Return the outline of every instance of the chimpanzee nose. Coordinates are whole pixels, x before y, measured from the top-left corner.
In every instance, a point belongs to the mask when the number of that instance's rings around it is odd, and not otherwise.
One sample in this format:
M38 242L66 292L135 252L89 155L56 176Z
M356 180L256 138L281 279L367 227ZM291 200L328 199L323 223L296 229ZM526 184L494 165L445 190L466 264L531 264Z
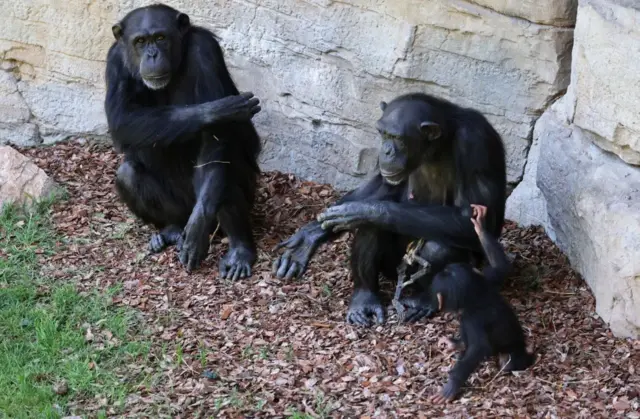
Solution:
M385 142L382 147L382 149L385 155L390 156L392 156L394 153L394 149L393 144L392 144L389 142Z
M154 58L156 57L158 52L157 49L153 48L149 48L147 52L148 56L152 58Z

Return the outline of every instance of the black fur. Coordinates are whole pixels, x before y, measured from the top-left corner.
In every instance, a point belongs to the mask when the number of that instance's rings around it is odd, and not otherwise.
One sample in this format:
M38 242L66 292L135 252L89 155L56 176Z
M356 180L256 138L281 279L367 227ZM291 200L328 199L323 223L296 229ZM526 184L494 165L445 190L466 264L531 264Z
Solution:
M188 16L164 5L154 5L132 11L114 27L115 42L108 52L106 71L107 88L105 108L114 146L126 156L118 172L116 186L120 197L137 216L162 230L150 242L150 249L157 252L167 245L176 244L180 252L180 261L190 270L197 268L208 253L209 235L218 225L230 238L230 251L221 261L220 272L227 277L248 277L256 255L249 217L253 204L258 173L257 159L261 149L260 139L251 121L252 116L261 109L251 93L239 94L226 66L220 46L210 31L190 24Z
M279 246L288 248L274 263L274 272L277 276L290 278L301 275L319 245L336 237L340 230L356 230L351 255L351 270L354 280L354 292L347 317L348 322L369 326L371 315L381 322L384 318L384 309L379 297L378 287L379 273L395 280L396 271L408 242L420 237L427 241L425 258L432 264L434 275L448 263L471 260L482 251L468 214L464 214L471 204L488 206L488 231L497 237L503 225L506 194L506 167L504 147L500 136L481 113L425 94L415 93L398 97L388 104L381 103L383 114L376 124L383 138L379 159L381 173L360 188L351 192ZM410 308L406 320L416 320L431 311L427 285L415 297L407 297L403 304Z

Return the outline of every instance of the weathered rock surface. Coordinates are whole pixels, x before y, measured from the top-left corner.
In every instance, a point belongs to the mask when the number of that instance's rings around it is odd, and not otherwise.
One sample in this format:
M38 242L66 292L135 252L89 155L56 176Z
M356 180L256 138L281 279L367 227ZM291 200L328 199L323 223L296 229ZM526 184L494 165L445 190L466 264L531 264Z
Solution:
M633 0L581 0L578 12L578 18L575 31L575 44L571 78L572 82L567 94L574 123L585 130L591 140L604 149L614 153L630 164L640 165L640 58L640 2Z
M596 312L608 323L615 335L640 337L640 169L626 164L617 157L602 150L591 142L580 127L568 124L563 114L565 103L561 102L545 113L537 123L536 134L540 143L540 155L537 170L537 184L546 200L551 227L555 233L557 244L568 256L572 264L584 278L596 296Z
M54 181L46 175L44 171L38 167L27 157L23 155L11 147L6 145L0 147L0 207L7 202L15 202L20 203L34 199L38 199L48 197L55 189L56 185Z
M522 175L533 123L550 100L567 87L572 39L575 0L524 1L519 9L513 0L389 0L353 0L345 3L329 0L261 0L250 2L237 0L193 1L176 0L166 2L188 13L194 22L214 30L221 40L231 72L241 90L252 90L264 101L263 112L254 119L265 142L262 164L265 169L279 169L346 188L354 186L375 167L378 142L373 124L380 114L378 103L409 91L426 91L483 111L504 137L509 155L509 181L518 181ZM25 144L56 141L72 134L107 136L106 121L102 110L104 59L112 40L111 25L131 9L154 1L128 0L51 2L47 0L31 0L27 2L7 2L0 18L0 57L3 69L11 69L16 79L0 84L13 92L11 100L21 105L20 121L5 122L0 115L0 141Z

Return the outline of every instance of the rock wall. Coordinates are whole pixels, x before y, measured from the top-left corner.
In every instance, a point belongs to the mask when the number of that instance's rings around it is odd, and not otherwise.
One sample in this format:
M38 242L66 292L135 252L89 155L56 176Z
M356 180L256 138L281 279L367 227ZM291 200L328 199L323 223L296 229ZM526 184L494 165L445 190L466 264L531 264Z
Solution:
M409 91L426 91L483 111L505 138L508 152L508 176L511 183L521 180L534 122L551 101L567 88L576 0L468 0L234 0L196 1L174 0L167 3L189 14L194 22L212 29L220 38L233 76L242 90L252 90L264 101L263 111L255 120L265 144L261 165L266 169L278 169L347 189L358 183L375 168L378 141L373 123L380 113L377 103ZM51 2L47 0L29 0L20 2L4 1L0 27L0 57L4 72L0 72L0 142L24 145L57 141L72 135L107 137L107 129L102 105L104 57L112 40L111 25L131 9L152 2L133 0Z
M509 197L507 217L524 224L541 224L568 256L572 264L583 276L596 296L596 310L617 335L639 337L640 333L640 168L626 163L640 164L640 37L640 3L635 0L581 0L578 8L570 86L566 95L552 106L537 122L534 134L534 142L523 180Z

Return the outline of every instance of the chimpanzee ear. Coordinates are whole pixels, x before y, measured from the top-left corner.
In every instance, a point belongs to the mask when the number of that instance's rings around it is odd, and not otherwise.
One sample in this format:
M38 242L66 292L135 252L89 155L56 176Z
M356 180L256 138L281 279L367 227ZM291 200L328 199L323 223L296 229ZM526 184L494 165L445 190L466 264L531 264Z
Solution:
M440 126L436 123L429 121L425 121L420 124L420 129L423 134L431 141L437 139L441 136L441 130Z
M380 104L380 109L384 112L385 108L386 110L387 105L388 104L384 101L381 101Z
M116 24L112 26L112 32L116 40L118 40L122 37L123 33L123 29L121 25L120 24Z
M188 15L184 13L179 13L177 16L177 20L178 26L181 32L184 33L191 26L190 21L190 19Z

